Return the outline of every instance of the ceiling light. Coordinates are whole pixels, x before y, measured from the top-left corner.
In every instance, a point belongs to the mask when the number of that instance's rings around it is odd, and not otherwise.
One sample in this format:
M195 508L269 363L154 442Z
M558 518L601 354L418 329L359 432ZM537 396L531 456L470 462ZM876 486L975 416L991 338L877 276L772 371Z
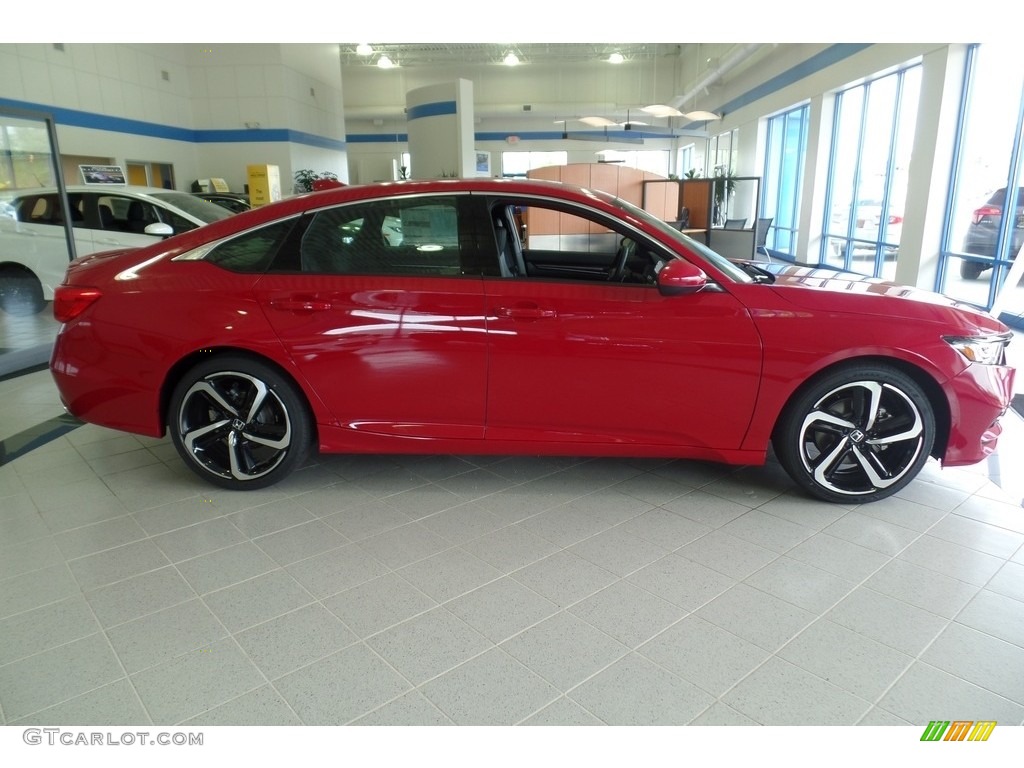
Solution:
M623 63L625 59L621 53L617 52L612 52L614 53L610 54L607 60L608 63L617 64Z
M384 69L388 69L395 66L394 62L386 55L382 55L377 61L377 67Z
M677 109L667 105L659 104L655 104L640 108L642 111L656 117L662 118L669 117L678 117L684 114Z
M593 127L607 127L615 125L617 124L609 119L597 116L589 116L587 117L579 118L580 122Z
M503 62L506 66L514 66L519 65L520 61L517 55L513 52L509 51L504 57Z
M697 110L685 113L682 116L691 121L703 121L720 120L721 116L712 112L701 110Z
M356 48L356 53L361 56L368 56L372 55L374 51L371 45L364 43L359 43Z

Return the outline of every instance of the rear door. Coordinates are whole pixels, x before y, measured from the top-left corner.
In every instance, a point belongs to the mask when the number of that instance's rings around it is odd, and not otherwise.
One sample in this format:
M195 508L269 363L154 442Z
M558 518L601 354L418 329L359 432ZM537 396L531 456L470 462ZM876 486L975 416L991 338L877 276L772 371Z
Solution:
M400 198L341 206L317 212L299 226L270 273L260 279L255 292L269 320L296 365L343 427L362 432L395 436L457 440L482 438L486 390L487 341L481 273L464 211L469 196L444 195Z

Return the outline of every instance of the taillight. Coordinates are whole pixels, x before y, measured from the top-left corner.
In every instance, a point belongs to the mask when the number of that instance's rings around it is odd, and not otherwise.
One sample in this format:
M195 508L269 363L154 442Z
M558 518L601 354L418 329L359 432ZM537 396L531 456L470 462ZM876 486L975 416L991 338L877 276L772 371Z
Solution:
M984 218L988 216L999 217L1001 214L1001 208L989 205L985 205L973 211L972 218L972 222L975 224L980 224Z
M65 323L77 317L101 297L101 292L96 288L77 286L60 285L54 291L53 311L54 317L58 322Z
M890 225L901 224L903 221L903 217L899 215L890 214L888 218L888 224Z

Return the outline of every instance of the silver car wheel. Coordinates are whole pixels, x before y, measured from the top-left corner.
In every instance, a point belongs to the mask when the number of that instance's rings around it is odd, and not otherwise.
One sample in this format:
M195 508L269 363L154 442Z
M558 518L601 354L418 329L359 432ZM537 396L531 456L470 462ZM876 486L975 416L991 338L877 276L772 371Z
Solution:
M175 418L177 436L189 458L205 471L217 477L247 483L266 476L279 466L288 454L292 440L292 427L288 409L276 392L263 381L251 375L236 371L219 371L208 374L191 385L182 396Z
M890 383L864 380L847 383L833 389L820 398L803 418L798 437L800 456L804 467L818 485L836 493L851 496L860 496L883 491L899 483L914 469L925 444L925 423L917 406L905 392Z

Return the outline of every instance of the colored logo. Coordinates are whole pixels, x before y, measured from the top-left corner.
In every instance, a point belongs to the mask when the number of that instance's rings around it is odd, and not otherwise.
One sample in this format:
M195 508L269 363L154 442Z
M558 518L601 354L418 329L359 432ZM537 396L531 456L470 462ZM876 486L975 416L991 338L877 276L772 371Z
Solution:
M987 741L998 722L995 721L931 721L926 728L920 739L922 741Z

